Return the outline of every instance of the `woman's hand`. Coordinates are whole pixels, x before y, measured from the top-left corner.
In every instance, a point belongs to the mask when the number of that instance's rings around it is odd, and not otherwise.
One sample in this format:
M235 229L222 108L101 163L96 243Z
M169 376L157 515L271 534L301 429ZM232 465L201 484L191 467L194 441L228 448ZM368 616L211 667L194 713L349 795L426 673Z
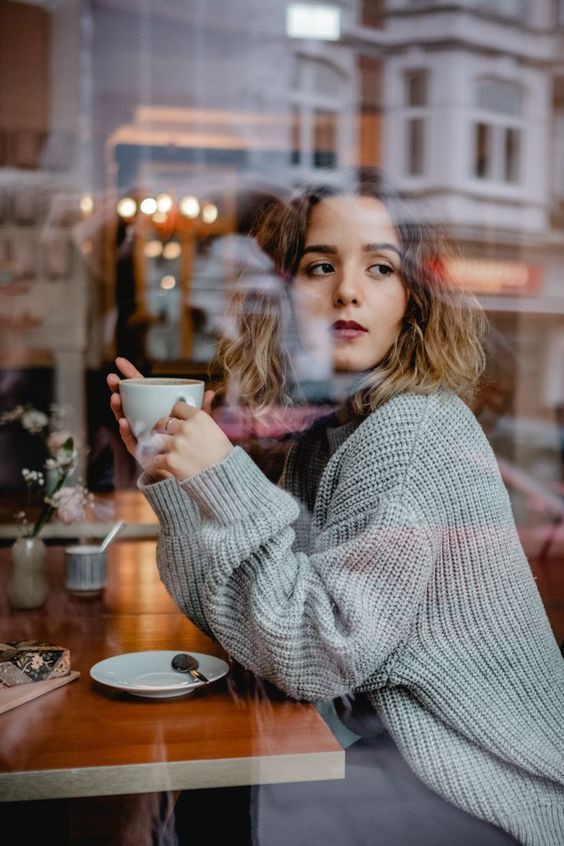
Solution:
M111 392L110 401L110 407L118 423L120 436L129 453L137 460L139 460L137 452L137 441L133 434L127 421L123 415L122 405L119 391L120 377L117 373L110 373L107 377L107 384ZM123 357L117 357L115 363L118 369L124 378L144 378L142 374L135 368L133 364Z
M150 474L164 473L173 475L180 482L219 463L229 455L233 446L222 430L211 417L211 405L214 395L214 391L206 391L202 410L195 409L181 401L174 405L170 417L159 419L154 430L164 437L162 451L150 461L146 468Z

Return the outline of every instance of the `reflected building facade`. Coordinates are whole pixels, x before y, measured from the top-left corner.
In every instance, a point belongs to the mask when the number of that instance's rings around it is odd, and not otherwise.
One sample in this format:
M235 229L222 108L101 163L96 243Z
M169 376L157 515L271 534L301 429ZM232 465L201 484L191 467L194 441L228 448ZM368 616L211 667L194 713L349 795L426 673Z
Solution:
M492 436L499 417L531 421L543 462L537 469L553 486L561 477L556 418L563 403L564 303L561 284L564 238L564 119L563 16L561 3L481 0L454 3L359 0L309 6L310 10L332 9L339 29L329 34L318 17L309 33L289 26L289 4L273 0L171 2L159 5L131 0L68 0L55 4L2 2L1 184L0 248L3 343L16 370L32 366L52 368L55 399L72 407L75 426L84 430L91 411L82 372L104 370L115 353L123 353L154 373L206 373L252 218L270 198L308 179L339 179L345 167L379 165L408 197L420 217L441 225L459 248L451 273L478 295L492 321L490 379L476 406ZM507 456L525 464L536 461L517 438L502 437Z

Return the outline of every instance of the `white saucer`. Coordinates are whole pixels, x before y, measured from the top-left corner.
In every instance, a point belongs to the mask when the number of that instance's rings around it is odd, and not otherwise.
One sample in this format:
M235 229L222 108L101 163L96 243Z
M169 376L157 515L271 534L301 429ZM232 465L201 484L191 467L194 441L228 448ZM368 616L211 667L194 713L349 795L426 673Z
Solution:
M152 651L128 653L107 658L95 664L90 670L90 676L96 681L109 687L124 691L136 696L148 698L171 698L189 694L208 684L195 679L188 673L179 672L172 669L171 662L175 655L186 650L180 649L176 651ZM212 682L216 681L228 674L229 666L225 661L214 656L195 652L189 652L199 663L199 670Z

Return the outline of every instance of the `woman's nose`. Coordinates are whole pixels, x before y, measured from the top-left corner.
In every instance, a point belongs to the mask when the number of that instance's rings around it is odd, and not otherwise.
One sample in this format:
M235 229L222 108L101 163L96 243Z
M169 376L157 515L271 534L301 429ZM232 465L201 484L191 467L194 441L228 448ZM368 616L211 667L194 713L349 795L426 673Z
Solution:
M362 297L361 286L355 277L355 273L343 273L337 281L333 294L334 304L341 306L351 304L356 305L360 304Z

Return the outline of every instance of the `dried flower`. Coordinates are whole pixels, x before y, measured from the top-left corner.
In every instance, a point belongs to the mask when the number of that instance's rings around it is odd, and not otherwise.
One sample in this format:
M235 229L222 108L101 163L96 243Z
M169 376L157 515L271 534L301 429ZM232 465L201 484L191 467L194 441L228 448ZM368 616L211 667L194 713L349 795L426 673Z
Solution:
M84 520L86 507L91 500L91 496L85 487L81 485L62 487L55 495L50 498L50 503L56 510L56 515L59 520L67 525L77 521Z
M25 481L28 486L37 485L35 486L42 487L44 484L44 475L40 471L30 470L24 467L21 472L23 477Z
M24 406L19 405L10 411L5 412L0 415L0 425L2 425L21 420L24 413Z
M72 438L72 434L64 429L59 431L52 431L47 438L47 446L51 455L55 456L60 448L61 449L68 440Z
M42 412L30 406L18 406L0 416L0 425L17 422L30 433L42 436L49 454L44 465L47 474L39 470L23 468L22 475L26 485L30 502L32 492L41 495L42 502L39 514L34 523L30 525L25 510L15 515L20 525L20 532L27 537L36 537L54 514L65 524L84 519L86 506L92 503L93 497L80 482L72 486L66 484L76 467L78 456L73 435L62 427L63 413L55 406L51 406L51 420Z
M21 422L23 427L32 434L37 434L43 431L48 425L48 417L42 412L35 409L30 409L23 412L21 418Z

